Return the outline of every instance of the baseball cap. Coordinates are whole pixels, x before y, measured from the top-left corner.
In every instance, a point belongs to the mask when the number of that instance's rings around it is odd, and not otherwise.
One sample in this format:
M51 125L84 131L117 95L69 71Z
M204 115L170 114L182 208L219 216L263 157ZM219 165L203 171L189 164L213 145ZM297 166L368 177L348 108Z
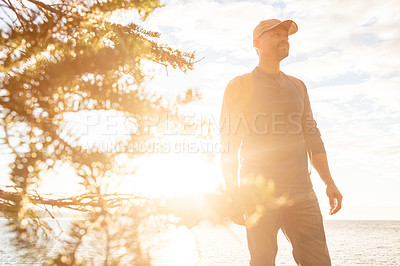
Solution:
M288 31L288 36L297 32L298 28L297 24L294 21L290 20L281 21L277 19L270 19L268 20L264 20L259 23L255 28L253 32L253 40L257 39L259 37L265 32L274 28L280 25L284 26Z

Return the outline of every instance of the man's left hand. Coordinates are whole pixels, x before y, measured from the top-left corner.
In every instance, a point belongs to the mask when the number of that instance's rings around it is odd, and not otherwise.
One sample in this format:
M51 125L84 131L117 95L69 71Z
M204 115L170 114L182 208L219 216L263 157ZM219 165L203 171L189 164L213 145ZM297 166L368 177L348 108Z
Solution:
M336 213L341 209L342 201L343 196L342 195L338 189L335 184L331 184L326 186L326 193L329 199L330 206L331 208L329 214L332 215Z

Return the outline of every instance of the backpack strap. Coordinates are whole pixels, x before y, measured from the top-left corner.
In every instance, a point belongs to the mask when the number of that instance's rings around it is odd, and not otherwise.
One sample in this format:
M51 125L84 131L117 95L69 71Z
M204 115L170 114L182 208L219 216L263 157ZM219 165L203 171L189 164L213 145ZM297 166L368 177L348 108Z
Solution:
M290 78L289 79L295 86L298 90L302 98L303 102L303 107L305 103L305 98L307 94L307 90L305 85L304 84L301 80L289 75L286 75ZM308 151L307 151L310 162L312 162L312 153ZM312 169L312 165L311 168L309 170L309 176L311 176Z
M244 114L248 114L253 96L255 88L255 77L253 72L251 72L240 76L239 79L240 86L239 87L239 93L241 100L242 107L241 105L240 107L241 109Z
M297 89L302 98L303 104L304 106L306 94L306 88L304 84L301 80L289 75L286 75L292 83Z

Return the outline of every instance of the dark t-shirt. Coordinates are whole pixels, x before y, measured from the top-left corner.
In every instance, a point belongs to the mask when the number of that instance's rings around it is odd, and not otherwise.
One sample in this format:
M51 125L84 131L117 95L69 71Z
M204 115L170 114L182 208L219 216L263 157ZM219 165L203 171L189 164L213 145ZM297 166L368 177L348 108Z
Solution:
M325 152L324 146L319 131L313 118L307 93L304 85L304 96L300 91L288 76L281 72L277 75L267 74L257 67L252 72L254 79L254 87L248 105L245 121L241 121L240 127L247 124L240 137L235 140L240 139L240 175L243 179L248 173L260 174L269 180L273 180L276 187L305 188L312 187L308 171L307 151L311 154ZM228 90L232 89L235 85L231 84L231 88L229 84L223 101L228 102L225 98L229 96ZM223 110L236 107L231 102L230 106L223 106ZM224 138L229 141L230 137Z

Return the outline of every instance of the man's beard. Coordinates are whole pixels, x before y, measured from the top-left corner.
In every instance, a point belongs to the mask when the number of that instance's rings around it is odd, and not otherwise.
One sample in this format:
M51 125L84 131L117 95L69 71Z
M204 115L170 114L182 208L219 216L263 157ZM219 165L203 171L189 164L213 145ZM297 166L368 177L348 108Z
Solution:
M278 49L277 53L277 57L279 60L280 61L286 58L286 56L287 58L289 54L289 50L288 48L286 49Z

